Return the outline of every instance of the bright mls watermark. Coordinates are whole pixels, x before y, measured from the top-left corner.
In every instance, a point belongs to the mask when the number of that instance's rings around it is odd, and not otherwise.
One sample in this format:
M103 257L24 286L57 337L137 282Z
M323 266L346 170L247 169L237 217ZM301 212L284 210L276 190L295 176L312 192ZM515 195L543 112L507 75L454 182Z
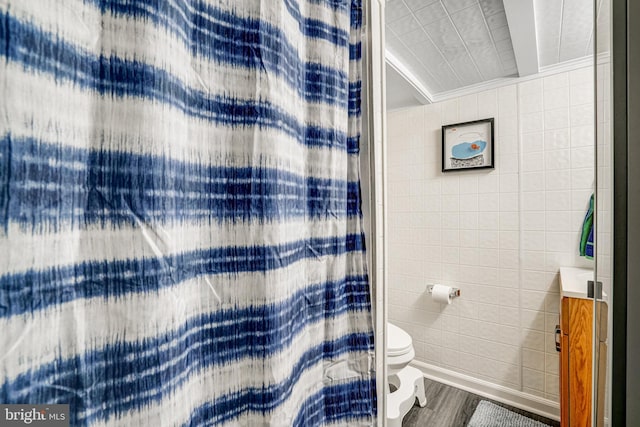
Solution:
M69 427L69 404L63 404L41 405L17 404L0 404L0 427L28 426L57 427Z

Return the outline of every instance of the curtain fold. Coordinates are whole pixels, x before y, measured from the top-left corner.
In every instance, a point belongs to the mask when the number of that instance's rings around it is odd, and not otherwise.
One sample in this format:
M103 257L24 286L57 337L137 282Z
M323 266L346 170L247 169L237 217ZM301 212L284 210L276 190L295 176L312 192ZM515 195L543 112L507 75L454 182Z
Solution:
M362 0L28 0L0 0L0 403L70 404L71 425L258 426L374 425L376 416L373 332L360 195L359 168Z

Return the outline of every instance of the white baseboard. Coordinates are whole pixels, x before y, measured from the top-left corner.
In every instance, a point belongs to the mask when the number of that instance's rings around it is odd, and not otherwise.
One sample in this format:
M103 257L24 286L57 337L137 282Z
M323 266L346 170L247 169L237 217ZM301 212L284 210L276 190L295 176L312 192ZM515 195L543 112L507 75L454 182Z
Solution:
M558 403L550 400L535 396L482 380L446 369L415 360L411 361L411 365L421 370L426 378L467 391L480 396L484 397L554 420L560 420L560 409Z

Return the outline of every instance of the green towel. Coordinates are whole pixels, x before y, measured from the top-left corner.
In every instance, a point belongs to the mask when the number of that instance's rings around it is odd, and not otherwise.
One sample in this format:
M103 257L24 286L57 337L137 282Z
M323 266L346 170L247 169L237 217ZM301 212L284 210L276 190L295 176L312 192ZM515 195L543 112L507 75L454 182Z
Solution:
M593 223L594 201L594 195L592 194L590 198L589 207L584 219L582 228L580 244L580 256L583 256L588 259L593 259Z

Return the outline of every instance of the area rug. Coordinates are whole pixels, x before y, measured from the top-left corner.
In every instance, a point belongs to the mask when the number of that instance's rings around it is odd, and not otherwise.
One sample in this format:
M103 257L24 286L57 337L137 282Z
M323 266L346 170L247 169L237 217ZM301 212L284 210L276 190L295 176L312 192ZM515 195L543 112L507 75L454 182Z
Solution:
M487 401L482 400L477 406L472 417L469 422L468 427L548 427L547 424L529 418Z

